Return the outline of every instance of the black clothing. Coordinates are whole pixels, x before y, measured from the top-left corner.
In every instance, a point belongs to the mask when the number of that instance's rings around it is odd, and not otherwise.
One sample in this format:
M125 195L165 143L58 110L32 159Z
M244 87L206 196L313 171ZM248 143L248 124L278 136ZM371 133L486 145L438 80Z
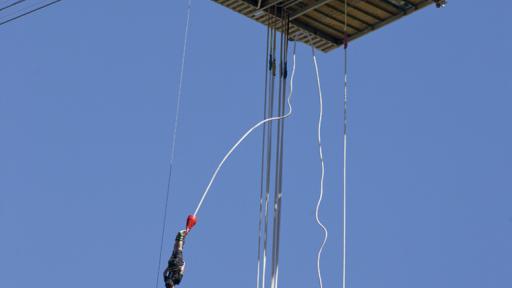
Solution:
M173 253L168 262L168 266L164 273L164 280L167 288L173 288L177 285L179 285L183 277L185 264L183 257L183 253L182 249L183 249L185 233L184 231L180 231L176 237Z

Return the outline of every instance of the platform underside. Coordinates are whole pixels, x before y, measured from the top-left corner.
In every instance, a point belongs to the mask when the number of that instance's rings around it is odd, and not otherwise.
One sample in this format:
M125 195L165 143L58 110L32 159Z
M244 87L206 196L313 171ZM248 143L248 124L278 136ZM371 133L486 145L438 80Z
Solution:
M272 25L281 31L280 19L284 13L288 15L290 22L290 39L303 42L326 52L343 45L344 39L345 0L224 0L212 0L265 25ZM432 0L347 0L347 34L350 42L358 38L419 10L434 3Z

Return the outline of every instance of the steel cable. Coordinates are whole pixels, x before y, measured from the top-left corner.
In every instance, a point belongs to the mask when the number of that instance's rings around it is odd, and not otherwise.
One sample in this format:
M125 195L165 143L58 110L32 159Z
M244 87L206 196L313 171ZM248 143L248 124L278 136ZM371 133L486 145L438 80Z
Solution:
M259 288L261 275L260 271L261 267L261 250L262 234L263 210L263 201L264 181L264 177L265 155L266 149L265 145L266 141L267 125L264 125L263 128L261 164L260 189L259 209L258 238L257 266L257 276L256 287ZM267 27L266 57L265 64L265 80L264 103L264 118L268 118L268 110L267 106L268 100L268 79L269 73L268 73L270 65L269 64L269 53L270 29L268 25ZM269 19L269 16L266 17Z
M272 138L273 134L272 129L272 121L265 125L267 126L267 156L265 176L265 216L264 214L265 220L264 227L263 262L262 269L263 267L262 280L262 288L265 288L266 282L267 246L268 248L268 232L270 196L270 188L271 180L270 176L271 172L272 148ZM276 48L276 31L272 24L270 30L271 34L270 39L270 61L269 63L270 67L268 92L269 96L268 106L269 112L268 116L270 117L273 115L274 101L275 76L276 76L275 70L276 68L275 62Z
M179 74L176 108L175 109L175 114L174 125L171 143L171 149L169 165L169 170L167 184L166 194L162 224L162 229L161 236L159 257L157 271L156 282L155 287L158 288L161 275L160 273L164 242L167 219L168 206L170 193L171 189L172 175L174 165L175 151L176 142L180 111L184 76L184 72L187 48L189 36L192 0L188 0L187 10L186 23L184 35L184 42L182 51L181 64Z
M4 25L18 19L31 14L48 7L64 0L56 0L51 2L50 2L41 6L37 6L37 8L35 5L31 6L31 9L23 13L7 19L8 20L0 20L0 26Z
M343 252L342 265L342 288L346 288L347 268L346 270L347 262L347 154L348 132L348 46L347 23L348 15L347 17L348 0L344 0L344 39L345 43L344 52L344 125L343 148L343 231L342 248Z
M0 11L3 11L17 5L22 3L28 0L19 0L17 1L16 1L0 8Z

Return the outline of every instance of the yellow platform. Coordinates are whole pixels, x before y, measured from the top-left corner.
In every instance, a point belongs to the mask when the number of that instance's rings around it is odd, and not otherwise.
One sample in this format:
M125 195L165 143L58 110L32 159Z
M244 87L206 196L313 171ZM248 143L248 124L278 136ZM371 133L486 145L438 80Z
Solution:
M218 3L265 25L275 25L279 31L281 26L274 24L284 15L288 15L290 22L290 39L303 42L323 51L327 52L344 44L344 28L345 0L212 0ZM347 32L349 41L354 40L408 15L437 2L441 3L444 1L424 0L347 0Z

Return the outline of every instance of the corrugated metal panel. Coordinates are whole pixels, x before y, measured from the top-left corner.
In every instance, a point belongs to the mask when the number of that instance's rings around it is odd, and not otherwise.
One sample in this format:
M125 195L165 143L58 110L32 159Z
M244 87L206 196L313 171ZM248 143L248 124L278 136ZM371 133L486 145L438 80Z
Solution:
M218 3L265 25L276 25L281 20L280 15L287 14L290 18L290 38L308 44L326 52L343 45L344 31L345 0L340 0L212 0ZM431 0L347 0L347 33L350 41L376 30L394 21L411 14L435 2Z

